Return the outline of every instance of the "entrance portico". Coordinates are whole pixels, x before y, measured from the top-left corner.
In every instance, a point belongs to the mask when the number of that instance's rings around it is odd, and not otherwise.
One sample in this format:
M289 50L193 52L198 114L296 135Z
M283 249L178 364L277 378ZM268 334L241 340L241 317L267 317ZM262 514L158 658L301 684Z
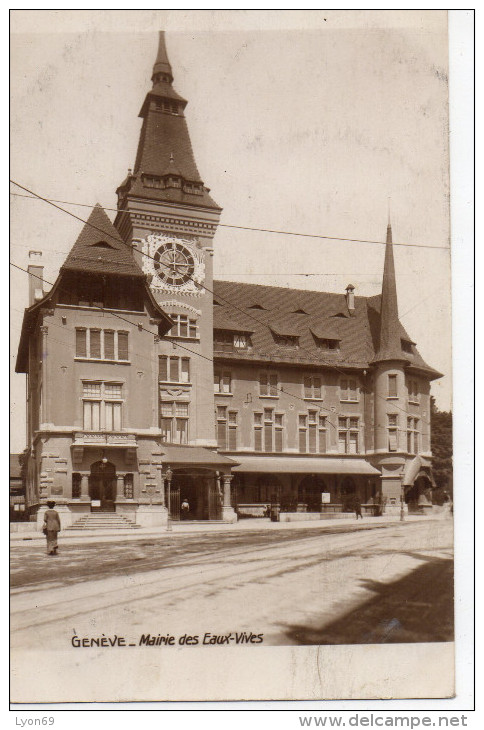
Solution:
M237 522L237 516L231 504L231 469L239 462L202 447L162 445L163 476L169 466L172 473L170 483L164 478L165 504L168 504L168 489L170 489L170 519L177 520L183 518L189 520L220 520L226 522ZM181 511L181 505L184 500L188 503L188 509Z

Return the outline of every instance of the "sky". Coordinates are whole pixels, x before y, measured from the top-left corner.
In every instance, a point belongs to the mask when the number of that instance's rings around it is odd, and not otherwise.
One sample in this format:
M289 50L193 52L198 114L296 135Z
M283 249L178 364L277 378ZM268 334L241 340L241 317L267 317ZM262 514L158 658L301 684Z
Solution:
M323 11L299 13L130 11L15 11L12 18L11 61L11 178L46 198L116 208L115 190L134 162L141 123L138 114L147 91L156 54L158 29L164 28L177 91L189 101L186 112L194 153L203 179L223 211L221 223L257 228L334 237L329 239L219 228L214 241L216 278L342 293L351 282L358 297L381 293L384 245L348 241L344 238L384 242L390 203L394 246L400 319L427 362L445 375L431 386L441 410L451 408L451 310L449 233L448 68L446 13L441 11ZM43 202L11 196L11 261L26 269L29 249L42 250L46 280L52 282L83 224ZM23 310L27 305L27 274L12 268L11 355L14 366ZM25 445L25 375L12 375L12 451L20 451ZM63 205L82 219L89 215L89 207Z

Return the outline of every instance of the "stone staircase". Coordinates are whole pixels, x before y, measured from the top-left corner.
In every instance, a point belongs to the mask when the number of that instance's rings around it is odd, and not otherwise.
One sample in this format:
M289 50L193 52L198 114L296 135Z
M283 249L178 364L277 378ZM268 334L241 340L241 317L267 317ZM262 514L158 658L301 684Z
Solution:
M134 523L128 518L121 514L110 512L100 512L96 513L90 513L82 516L77 521L66 529L70 531L105 530L134 529L139 529L140 525Z

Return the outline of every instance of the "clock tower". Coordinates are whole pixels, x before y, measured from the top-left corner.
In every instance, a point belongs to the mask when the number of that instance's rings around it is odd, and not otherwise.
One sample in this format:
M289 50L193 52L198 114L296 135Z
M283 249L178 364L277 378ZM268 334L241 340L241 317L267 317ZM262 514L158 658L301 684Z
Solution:
M173 76L166 50L164 32L160 32L158 51L152 74L152 88L147 94L139 115L143 120L134 168L117 189L118 209L115 224L123 239L133 247L134 254L148 278L153 295L175 324L169 334L172 339L159 341L159 373L157 397L163 441L171 443L198 446L215 447L213 381L213 241L221 211L212 198L200 175L194 158L184 111L188 102L173 89Z

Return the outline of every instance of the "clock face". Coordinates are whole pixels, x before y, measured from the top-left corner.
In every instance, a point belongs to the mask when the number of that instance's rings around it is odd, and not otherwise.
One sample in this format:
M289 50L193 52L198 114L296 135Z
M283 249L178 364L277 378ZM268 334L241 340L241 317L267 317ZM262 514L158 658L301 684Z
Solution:
M151 278L150 285L153 291L169 291L187 294L191 296L200 296L203 292L203 282L205 275L204 253L196 239L181 238L174 235L169 235L162 233L152 233L142 243L142 251L147 255L143 257L143 269Z
M179 287L183 286L192 279L195 269L195 260L189 249L181 243L173 241L169 241L158 247L153 257L154 260L153 265L156 273L161 281L170 286Z

